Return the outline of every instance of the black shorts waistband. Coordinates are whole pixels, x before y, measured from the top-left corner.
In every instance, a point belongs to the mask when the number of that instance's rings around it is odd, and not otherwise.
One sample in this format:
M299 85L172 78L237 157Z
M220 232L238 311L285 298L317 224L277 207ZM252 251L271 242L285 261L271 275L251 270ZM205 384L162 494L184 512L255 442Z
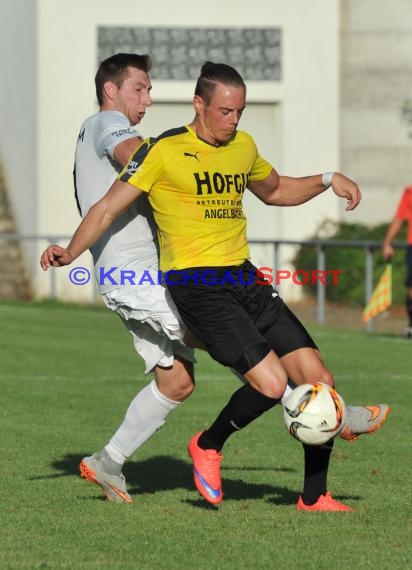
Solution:
M245 260L244 262L238 265L226 266L205 266L193 267L176 270L170 270L162 275L166 284L171 286L181 284L220 285L228 284L245 286L253 284L259 280L259 284L266 284L264 277L258 270L249 260Z

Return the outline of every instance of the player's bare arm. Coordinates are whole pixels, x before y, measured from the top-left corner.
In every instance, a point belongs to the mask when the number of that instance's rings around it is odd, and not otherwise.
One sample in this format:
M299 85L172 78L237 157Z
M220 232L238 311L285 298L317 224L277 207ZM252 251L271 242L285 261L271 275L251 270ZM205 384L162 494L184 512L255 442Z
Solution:
M384 259L389 259L393 257L395 252L392 243L402 228L404 221L398 218L394 218L389 226L384 240L382 246L382 251Z
M249 183L248 188L261 200L266 204L277 206L291 206L303 204L322 193L329 188L322 183L322 174L297 178L283 176L279 176L273 168L271 173L266 179ZM352 210L359 205L361 198L361 194L358 185L341 173L335 172L332 177L331 188L336 195L347 200L346 210Z
M55 244L48 247L41 256L40 263L41 267L45 272L50 266L58 267L70 264L86 250L90 248L107 230L115 219L130 206L130 204L142 194L141 190L137 189L128 183L116 180L104 197L93 206L91 207L74 234L67 248L61 248Z
M143 143L143 139L137 136L123 141L121 143L117 144L113 152L114 160L115 158L116 163L123 167L126 165L131 157L137 149Z

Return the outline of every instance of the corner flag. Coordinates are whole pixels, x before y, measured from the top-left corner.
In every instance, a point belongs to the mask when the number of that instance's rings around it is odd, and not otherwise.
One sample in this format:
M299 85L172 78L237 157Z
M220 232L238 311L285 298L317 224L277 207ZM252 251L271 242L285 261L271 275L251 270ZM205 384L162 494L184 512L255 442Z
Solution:
M366 322L370 320L387 309L392 304L392 267L391 263L388 263L365 308L362 315L362 320Z

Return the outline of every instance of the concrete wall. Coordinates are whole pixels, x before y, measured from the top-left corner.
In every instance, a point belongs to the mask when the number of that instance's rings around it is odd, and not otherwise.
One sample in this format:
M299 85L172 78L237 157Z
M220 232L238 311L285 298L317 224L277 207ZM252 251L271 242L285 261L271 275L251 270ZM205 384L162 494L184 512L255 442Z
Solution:
M371 224L389 221L393 215L403 187L412 183L412 2L408 0L342 0L341 10L342 44L341 71L341 168L360 182L365 199L364 203L354 215L354 219ZM409 106L408 122L405 112Z
M37 229L38 158L37 100L37 1L17 0L0 0L0 84L0 154L4 182L15 223L20 233L35 234ZM33 267L34 247L28 246L24 248L26 262L28 269Z

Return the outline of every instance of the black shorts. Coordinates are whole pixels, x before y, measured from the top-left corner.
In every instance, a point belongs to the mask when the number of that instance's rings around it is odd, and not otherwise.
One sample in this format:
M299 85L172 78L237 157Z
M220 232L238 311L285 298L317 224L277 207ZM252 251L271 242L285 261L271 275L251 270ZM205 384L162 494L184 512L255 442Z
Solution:
M407 272L406 279L405 283L406 287L411 288L412 286L412 245L408 245L406 251L406 258Z
M194 335L203 342L210 355L221 364L232 367L242 375L257 364L272 350L280 357L299 348L316 346L314 342L304 327L283 302L276 291L257 272L256 268L248 261L239 266L223 267L203 267L187 269L170 273L167 280L169 290L183 320Z

